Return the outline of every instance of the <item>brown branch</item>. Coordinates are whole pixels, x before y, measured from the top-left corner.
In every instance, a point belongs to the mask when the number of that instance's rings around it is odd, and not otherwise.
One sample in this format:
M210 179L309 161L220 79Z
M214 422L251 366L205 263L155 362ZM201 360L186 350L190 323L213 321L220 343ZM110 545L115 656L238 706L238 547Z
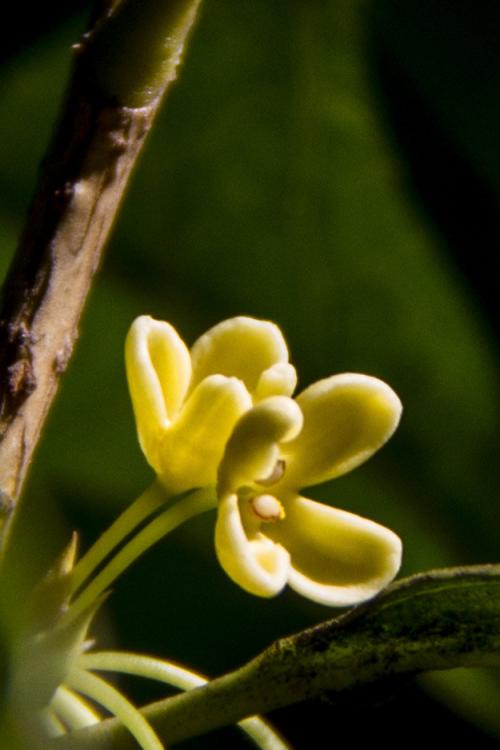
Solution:
M126 65L123 54L130 40L131 53L139 53L138 45L146 45L143 57L147 58L148 40L143 29L129 23L127 13L137 14L137 0L122 0L115 14L110 3L100 3L106 13L95 19L92 28L75 47L76 60L63 113L50 150L41 168L39 183L21 240L3 289L0 304L0 492L3 508L14 507L60 379L70 359L78 332L79 320L107 239L133 168L152 124L164 92L173 80L182 48L194 20L199 0L163 0L166 43L156 41L154 52L162 67L160 73L155 69L154 85L137 77L137 58L132 54L132 91L127 91ZM141 0L141 18L147 18L149 5L158 17L160 5L152 0ZM115 37L117 41L117 64L110 53ZM119 86L113 90L115 67ZM152 62L146 73L152 76ZM104 67L105 77L98 75ZM159 60L158 49L164 54Z
M451 669L459 667L500 667L500 565L486 565L438 570L410 577L393 584L373 600L352 609L339 617L276 642L258 656L237 670L184 693L146 706L141 710L159 736L168 746L237 722L247 717L327 694L333 705L378 693L381 685L396 687L410 677L425 671ZM54 750L135 750L136 742L118 719L106 719L92 726L60 737L52 743Z

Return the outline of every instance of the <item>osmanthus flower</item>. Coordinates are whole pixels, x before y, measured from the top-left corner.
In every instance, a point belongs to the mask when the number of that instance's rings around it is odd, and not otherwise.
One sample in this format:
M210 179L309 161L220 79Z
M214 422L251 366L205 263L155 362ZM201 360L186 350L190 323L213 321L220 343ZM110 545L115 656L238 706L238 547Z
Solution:
M281 331L271 322L236 316L217 325L198 339L189 351L172 326L143 315L132 324L126 343L127 372L141 446L162 485L172 494L217 483L216 553L223 567L233 580L253 594L272 597L287 584L308 598L334 606L350 605L371 597L396 575L401 559L401 542L393 532L365 518L301 497L299 489L332 479L354 468L368 458L391 436L399 421L402 405L394 392L386 383L366 375L346 373L317 382L292 399L296 378Z
M74 618L112 584L118 575L153 544L189 518L218 505L215 490L218 469L228 441L240 417L260 401L278 395L285 398L293 391L296 381L295 369L288 361L287 347L279 328L272 323L242 316L227 320L215 326L197 340L190 351L170 324L143 315L134 321L126 338L125 353L127 374L140 445L157 478L123 513L79 561L72 573L72 594L77 594L70 610ZM85 581L94 575L103 561L117 548L117 554L84 586ZM128 535L131 541L118 549ZM143 524L155 514L147 526Z
M197 340L190 351L171 325L147 316L139 316L131 326L126 342L126 360L127 374L140 443L146 458L165 487L174 494L192 488L214 484L226 444L239 417L256 402L271 395L290 395L297 384L295 369L289 364L287 347L279 328L272 323L241 316L227 320L215 326Z
M246 590L261 596L274 596L287 584L304 596L323 604L337 606L351 605L370 598L391 581L399 569L401 558L401 541L392 531L360 516L307 499L299 494L299 489L333 479L356 467L371 455L391 436L399 421L401 410L400 400L389 386L378 379L364 375L347 373L324 379L305 389L295 401L282 397L268 398L244 414L235 427L219 469L219 503L216 530L216 548L219 560L230 577Z

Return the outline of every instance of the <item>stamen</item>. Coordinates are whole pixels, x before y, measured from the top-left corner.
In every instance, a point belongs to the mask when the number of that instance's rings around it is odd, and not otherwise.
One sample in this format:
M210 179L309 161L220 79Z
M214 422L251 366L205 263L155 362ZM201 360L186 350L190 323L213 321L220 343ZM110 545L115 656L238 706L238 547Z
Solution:
M286 463L283 459L279 459L276 463L272 471L268 476L261 479L256 480L257 483L263 486L271 486L279 481L283 476L285 472Z
M275 522L284 519L285 515L285 511L282 505L278 499L271 495L264 494L253 497L250 501L250 505L253 512L259 519L265 522Z

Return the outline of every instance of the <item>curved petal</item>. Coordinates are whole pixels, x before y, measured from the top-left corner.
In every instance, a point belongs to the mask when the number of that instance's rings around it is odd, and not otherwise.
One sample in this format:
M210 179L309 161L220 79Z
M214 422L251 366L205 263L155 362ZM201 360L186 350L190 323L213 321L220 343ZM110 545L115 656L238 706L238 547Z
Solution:
M368 458L385 443L397 427L402 409L400 399L387 384L376 378L360 374L347 373L333 376L317 382L306 389L296 399L304 415L304 426L297 438L283 447L283 455L287 463L287 469L284 480L287 487L298 488L323 482L350 471Z
M286 343L279 328L271 322L253 319L249 317L239 316L224 321L210 329L195 342L191 350L191 356L193 368L192 387L211 374L217 373L240 378L251 393L254 389L262 372L278 362L288 362L288 353Z
M127 377L141 445L147 457L158 438L159 432L167 427L180 408L188 388L191 375L191 367L189 351L173 327L166 322L158 321L146 315L137 318L132 324L126 337L125 354Z
M244 414L236 426L228 442L218 473L218 490L220 495L269 476L273 471L280 455L278 443L289 440L296 436L302 425L302 415L295 401L285 396L275 396L262 401Z
M244 529L239 509L238 498L234 493L223 497L219 503L215 535L215 544L217 556L221 565L232 580L248 592L263 597L271 597L280 592L287 582L289 570L289 556L286 550L258 531L248 537Z
M215 484L218 467L223 455L226 444L238 419L252 404L250 395L240 380L219 375L213 375L202 381L189 397L177 420L164 434L159 441L153 465L163 484L173 491L178 492L195 487Z
M271 539L286 546L291 558L289 585L300 594L319 603L332 606L344 606L356 604L372 597L393 579L400 567L402 547L399 537L388 529L374 522L353 514L301 497L296 496L286 501L286 519L265 528Z
M262 373L257 383L254 394L254 400L259 401L272 396L277 395L291 396L295 389L297 382L297 374L294 366L287 362L279 362L269 368Z

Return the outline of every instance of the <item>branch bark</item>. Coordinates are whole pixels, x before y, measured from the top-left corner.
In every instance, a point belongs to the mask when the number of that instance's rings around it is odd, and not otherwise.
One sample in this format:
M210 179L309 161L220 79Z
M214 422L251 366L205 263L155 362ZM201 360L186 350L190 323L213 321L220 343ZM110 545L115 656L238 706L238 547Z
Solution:
M145 707L143 713L163 741L170 745L239 721L251 715L263 713L327 693L332 703L365 686L376 685L379 680L400 679L423 671L461 667L500 666L500 565L439 570L415 576L393 584L374 600L353 609L344 615L277 642L246 665L203 686ZM134 741L118 720L109 719L83 730L69 734L54 741L54 750L134 750Z
M201 0L123 0L119 3L101 2L90 29L74 47L76 59L62 116L49 152L41 168L40 179L17 252L3 288L0 306L0 516L7 520L7 531L44 423L78 335L79 320L110 231L132 171L166 90L175 78L177 66Z

